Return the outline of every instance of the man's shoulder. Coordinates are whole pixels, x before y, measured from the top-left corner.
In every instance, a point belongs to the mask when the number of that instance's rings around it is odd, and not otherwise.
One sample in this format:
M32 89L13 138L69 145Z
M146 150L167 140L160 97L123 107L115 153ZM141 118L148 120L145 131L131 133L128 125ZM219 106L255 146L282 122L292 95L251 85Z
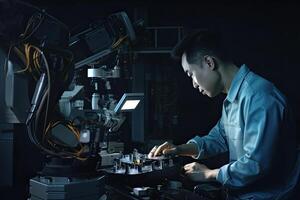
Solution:
M276 87L273 83L262 77L252 72L249 72L242 84L240 92L240 99L253 99L253 97L264 99L267 101L274 99L279 100L281 103L286 104L286 98Z
M243 86L244 90L250 93L254 93L253 94L262 92L265 93L271 91L275 86L271 82L264 78L258 75L251 71L250 71L247 76L246 76L242 86Z

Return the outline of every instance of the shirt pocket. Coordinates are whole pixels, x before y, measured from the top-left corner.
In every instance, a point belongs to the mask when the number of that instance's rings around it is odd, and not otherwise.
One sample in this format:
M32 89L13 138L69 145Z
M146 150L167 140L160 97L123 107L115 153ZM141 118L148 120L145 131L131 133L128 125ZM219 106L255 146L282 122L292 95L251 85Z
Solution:
M242 130L239 125L233 124L224 124L225 133L228 144L229 149L230 159L231 161L239 159L244 153L243 148L243 137Z
M227 138L228 136L228 139L235 140L241 140L243 139L243 135L242 132L241 127L236 124L224 124L225 134Z

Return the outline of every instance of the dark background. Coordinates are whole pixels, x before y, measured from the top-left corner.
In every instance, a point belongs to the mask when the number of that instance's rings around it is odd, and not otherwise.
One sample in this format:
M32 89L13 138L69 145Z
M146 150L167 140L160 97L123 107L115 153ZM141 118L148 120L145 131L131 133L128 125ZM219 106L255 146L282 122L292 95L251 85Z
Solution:
M143 19L145 27L162 26L182 26L187 30L194 28L207 28L216 30L224 34L228 52L234 57L236 64L246 64L254 71L274 83L288 98L293 108L297 125L300 121L298 81L299 72L298 59L300 39L299 28L299 6L296 2L243 1L184 1L180 2L166 1L63 1L53 1L49 2L41 1L28 1L42 8L68 25L73 33L79 30L82 25L87 24L97 19L105 17L114 12L126 11L132 21ZM172 139L179 143L184 142L196 134L206 133L216 122L220 115L223 96L211 99L202 95L193 89L190 79L183 74L179 63L172 61L168 54L149 54L139 55L138 62L143 64L145 75L145 91L149 96L147 118L145 134L146 138L167 138ZM140 38L147 37L141 33ZM166 41L170 35L165 35Z
M77 33L88 24L96 20L104 18L115 12L125 11L133 22L143 18L145 27L176 26L184 27L185 31L193 28L214 29L224 34L228 52L234 57L236 65L246 64L253 71L271 81L286 95L293 109L298 130L300 123L300 94L298 89L299 85L299 67L300 27L299 23L300 15L298 3L286 1L282 2L254 1L203 1L195 3L197 1L184 1L180 2L166 1L118 1L114 0L110 1L60 1L56 0L48 1L25 1L44 9L51 15L56 17L68 26L73 34ZM148 54L137 54L135 61L139 67L143 68L142 73L139 74L142 78L145 95L145 143L150 139L170 139L177 143L183 143L197 134L204 135L214 126L221 114L222 103L225 96L221 95L212 99L202 95L192 87L192 82L183 72L179 63L172 60L168 53L150 53ZM14 191L22 193L28 191L25 187L29 177L33 176L40 166L34 162L40 159L36 149L30 146L27 135L16 135L14 147L14 166L16 187ZM144 46L140 43L149 39L146 31L139 31L136 47ZM161 44L170 40L171 35L166 34L161 36ZM4 198L10 199L11 192L4 188ZM19 125L13 128L19 130L25 127ZM167 44L169 50L175 43ZM300 135L299 130L297 141L300 143ZM31 162L23 158L29 158Z

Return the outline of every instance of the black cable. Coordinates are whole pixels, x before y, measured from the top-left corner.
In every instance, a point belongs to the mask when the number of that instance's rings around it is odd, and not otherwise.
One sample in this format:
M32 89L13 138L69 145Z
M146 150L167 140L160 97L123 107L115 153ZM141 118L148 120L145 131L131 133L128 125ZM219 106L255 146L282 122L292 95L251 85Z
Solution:
M39 12L43 13L43 14L53 20L57 23L64 27L67 30L69 30L67 26L59 20L53 16L52 16L45 12L45 10L41 9L40 8L30 4L23 1L15 1L20 4L34 9Z
M66 157L68 156L73 158L77 158L76 156L71 153L67 152L62 152L64 153L58 152L60 153L54 152L52 151L47 148L46 148L39 143L39 142L32 138L32 124L33 126L32 121L33 117L30 122L27 125L27 131L31 141L40 149L45 152L49 154L49 155L62 157Z
M32 123L29 122L26 126L27 128L27 133L31 142L35 145L38 146L37 142L36 141L33 137L32 130L32 126L31 128L32 124Z
M43 18L41 19L40 20L38 24L28 36L25 37L27 38L23 38L20 40L15 42L11 42L11 44L9 46L8 55L7 53L7 58L4 65L4 72L6 75L6 71L7 69L8 63L10 56L12 48L19 44L20 44L26 40L34 34L37 30L41 24L43 19L45 18ZM28 22L31 20L34 15L29 19L29 21ZM29 22L28 24L27 22L27 26L29 26Z
M48 80L48 85L47 102L45 116L44 124L43 129L43 133L45 132L46 126L48 119L48 113L50 101L51 89L51 76L49 66L45 56L41 50L41 54L43 58L45 66L47 72Z
M37 110L36 115L35 122L38 126L39 122L40 116L42 112L42 110L44 106L46 99L48 96L48 89L46 89L45 93L42 98L41 103ZM35 129L37 128L35 125ZM42 143L44 142L42 139ZM44 133L44 132L45 131L41 132Z
M24 35L25 38L21 38L21 39L18 43L24 42L25 41L33 35L38 29L42 23L45 17L44 18L44 14L40 13L36 13L32 15L28 22L27 26L29 26L32 24L29 24L30 20L33 20L33 16L34 18L36 14L39 14L40 16L39 22L38 22L37 26L34 27L34 28L29 35L25 36L27 35ZM35 21L31 22L34 23L34 22Z

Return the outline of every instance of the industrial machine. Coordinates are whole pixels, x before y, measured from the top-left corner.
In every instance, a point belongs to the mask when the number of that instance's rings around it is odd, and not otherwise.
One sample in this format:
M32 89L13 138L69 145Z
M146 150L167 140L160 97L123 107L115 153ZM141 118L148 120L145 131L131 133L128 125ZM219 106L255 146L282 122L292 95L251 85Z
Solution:
M1 68L1 95L0 99L1 111L1 123L25 123L30 141L46 156L46 162L43 168L34 178L30 179L30 199L100 199L104 192L104 175L98 172L104 162L107 165L113 164L113 158L109 161L101 160L111 156L107 150L107 136L113 133L117 134L126 118L124 112L133 111L143 99L143 93L131 93L128 82L128 66L122 67L128 61L129 47L135 39L135 34L132 24L125 12L115 13L100 21L89 25L87 29L70 37L68 27L58 20L44 11L26 3L14 2L19 9L23 10L20 15L25 24L24 29L13 38L7 33L14 30L9 26L14 19L0 21L8 27L8 32L1 32L1 37L5 42L1 51L7 52L4 64ZM24 103L20 106L17 95L22 94ZM22 82L16 81L22 78Z

